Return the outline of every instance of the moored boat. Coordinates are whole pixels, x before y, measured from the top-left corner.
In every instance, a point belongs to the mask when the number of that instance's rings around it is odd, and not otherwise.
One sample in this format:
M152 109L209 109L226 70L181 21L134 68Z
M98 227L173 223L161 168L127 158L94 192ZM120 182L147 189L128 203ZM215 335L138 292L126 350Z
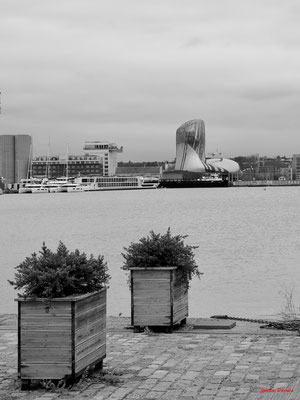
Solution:
M156 189L159 184L159 179L139 176L112 176L108 177L98 176L81 176L74 178L59 178L51 180L45 178L42 180L36 181L32 181L25 183L23 182L19 189L19 193L40 193L75 192L96 191L119 190L148 189Z
M114 176L108 177L90 176L88 177L79 177L75 178L74 183L83 189L82 191L96 191L119 190L147 189L153 189L157 188L159 183L158 179L152 179L144 178L141 176ZM77 188L78 192L81 189Z

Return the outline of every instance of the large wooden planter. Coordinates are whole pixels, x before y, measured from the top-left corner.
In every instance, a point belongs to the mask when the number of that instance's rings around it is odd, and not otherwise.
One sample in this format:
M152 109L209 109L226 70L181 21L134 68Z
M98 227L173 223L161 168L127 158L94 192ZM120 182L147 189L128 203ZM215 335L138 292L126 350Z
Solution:
M174 325L185 323L188 315L188 291L183 287L181 277L181 272L177 270L177 267L163 267L159 268L130 268L131 280L131 323L134 327L135 332L139 331L141 327L166 327L171 332Z
M94 366L102 368L103 360L106 356L106 288L100 291L85 295L51 299L50 306L47 310L45 299L30 300L18 299L18 372L22 385L22 389L28 388L32 379L48 379L55 380L66 379L75 380L89 366Z

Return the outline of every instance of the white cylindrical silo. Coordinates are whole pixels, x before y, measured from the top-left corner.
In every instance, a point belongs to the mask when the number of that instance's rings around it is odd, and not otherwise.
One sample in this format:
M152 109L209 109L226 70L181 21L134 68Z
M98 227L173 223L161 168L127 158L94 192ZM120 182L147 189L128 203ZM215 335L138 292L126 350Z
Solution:
M5 180L5 184L13 184L15 181L15 139L14 135L0 135L0 177L3 177Z
M31 153L32 139L30 135L15 135L15 181L13 182L19 183L21 179L24 179L28 177L28 173L30 168L31 158Z

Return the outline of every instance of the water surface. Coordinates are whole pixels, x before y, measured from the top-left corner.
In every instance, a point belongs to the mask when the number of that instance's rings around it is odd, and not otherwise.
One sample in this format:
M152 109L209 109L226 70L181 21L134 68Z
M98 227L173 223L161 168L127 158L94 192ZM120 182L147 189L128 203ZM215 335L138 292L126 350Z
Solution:
M215 314L223 314L247 317L272 316L281 310L285 302L282 290L284 286L289 290L294 287L294 303L300 306L300 296L297 284L300 280L299 262L300 258L300 218L299 207L300 187L268 187L266 191L261 188L209 188L95 192L10 195L0 196L0 239L1 243L0 262L1 281L0 286L0 313L15 313L18 307L14 301L16 293L6 280L14 277L14 267L32 253L39 251L43 241L54 251L61 239L71 251L76 248L89 254L104 254L112 277L108 294L108 315L130 316L130 294L125 273L121 268L123 261L121 254L125 246L145 235L151 230L164 233L169 226L173 234L188 234L187 243L200 246L196 251L196 259L203 274L201 281L194 278L189 296L190 317L206 317Z

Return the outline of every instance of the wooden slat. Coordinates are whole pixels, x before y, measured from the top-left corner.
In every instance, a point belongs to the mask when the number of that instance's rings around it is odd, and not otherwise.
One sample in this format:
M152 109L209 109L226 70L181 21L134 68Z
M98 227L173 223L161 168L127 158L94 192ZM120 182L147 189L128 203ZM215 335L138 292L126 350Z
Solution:
M86 365L91 365L103 357L104 359L106 352L106 346L107 345L103 344L100 346L91 352L92 353L86 354L83 358L75 360L75 373L77 373L86 367Z
M66 364L71 362L71 347L66 348L61 346L55 348L53 347L49 348L35 347L37 348L31 347L26 347L22 346L21 351L22 364L35 364L56 363L54 362L60 363L64 363Z
M136 316L141 315L145 315L149 314L154 316L155 315L159 316L160 315L166 315L170 314L170 305L168 304L157 304L159 305L148 304L142 303L144 304L135 304L135 314Z
M87 354L92 353L90 352L96 351L96 349L103 345L105 345L106 339L106 333L107 332L103 331L95 335L90 337L84 342L76 346L75 351L75 361L82 358Z
M22 312L22 316L31 315L31 314L36 315L57 315L55 316L64 315L69 315L71 307L70 306L70 302L58 302L60 303L54 302L50 302L50 307L46 309L46 304L43 302L35 302L29 301L31 302L24 302L20 303L21 305Z
M71 324L71 316L58 317L48 316L31 316L25 318L21 317L21 330L64 330L70 328Z
M170 291L169 280L146 280L148 281L142 280L136 280L138 281L134 281L134 285L133 287L134 291L151 290L157 290L158 292L162 291L166 291L168 294Z
M140 293L139 297L138 295L134 295L133 297L134 301L134 304L170 304L170 296L165 295L165 296L158 297L159 295L160 294L155 295L155 293L150 293L152 294L145 293L145 294L143 297Z
M67 346L71 344L71 334L70 330L59 331L55 330L51 331L52 330L38 331L30 331L22 330L21 335L22 347L25 346L34 347L32 346L51 347L57 347L57 343L63 346Z
M80 315L75 315L75 330L79 329L84 326L84 325L93 323L93 322L106 317L106 305L101 305L84 313L78 314Z
M85 312L96 307L100 305L105 305L106 303L106 290L103 290L99 293L97 293L88 298L83 299L75 303L75 312L78 316L81 312Z
M71 376L71 364L63 364L55 363L43 364L43 366L40 364L32 364L28 365L22 363L20 370L21 372L21 379L61 379L67 376Z
M152 269L154 270L136 270L132 271L132 273L135 281L136 280L165 280L169 281L170 271L168 270L158 270Z
M98 333L106 330L106 320L105 318L94 321L93 323L85 325L82 328L75 331L75 345L78 345L83 342L90 336L92 336Z
M134 319L134 326L170 326L171 319L170 315L160 316L145 315L141 316L140 315L136 316L135 314Z

